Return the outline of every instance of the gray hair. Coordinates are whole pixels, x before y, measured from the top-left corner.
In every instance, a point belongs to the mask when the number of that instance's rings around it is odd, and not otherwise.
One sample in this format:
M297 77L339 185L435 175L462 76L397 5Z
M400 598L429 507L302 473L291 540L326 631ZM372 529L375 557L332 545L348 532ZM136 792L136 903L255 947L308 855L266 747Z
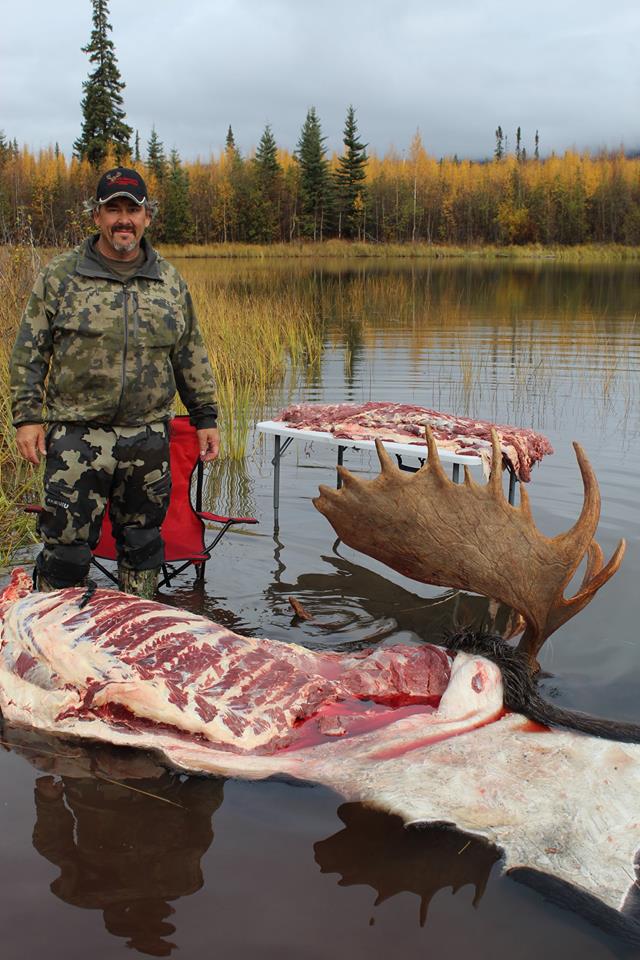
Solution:
M90 216L103 205L94 196L84 201L83 206L84 213ZM152 220L155 218L159 210L159 201L155 200L145 200L144 205Z

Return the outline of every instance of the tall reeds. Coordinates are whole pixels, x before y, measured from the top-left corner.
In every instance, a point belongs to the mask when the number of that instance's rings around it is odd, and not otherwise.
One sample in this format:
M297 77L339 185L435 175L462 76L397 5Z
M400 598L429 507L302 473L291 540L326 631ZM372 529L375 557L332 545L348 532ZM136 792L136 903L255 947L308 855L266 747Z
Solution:
M21 459L15 447L9 396L9 360L19 318L40 263L37 251L30 246L9 247L0 251L0 565L4 564L22 548L35 540L35 527L32 516L22 511L21 504L40 500L41 482L41 472Z
M267 291L254 295L231 289L224 290L193 280L190 284L201 328L208 350L216 382L221 426L221 456L233 459L244 457L250 432L255 421L261 416L267 405L273 388L282 385L287 374L294 377L307 366L317 364L322 350L322 326L299 299L285 291Z

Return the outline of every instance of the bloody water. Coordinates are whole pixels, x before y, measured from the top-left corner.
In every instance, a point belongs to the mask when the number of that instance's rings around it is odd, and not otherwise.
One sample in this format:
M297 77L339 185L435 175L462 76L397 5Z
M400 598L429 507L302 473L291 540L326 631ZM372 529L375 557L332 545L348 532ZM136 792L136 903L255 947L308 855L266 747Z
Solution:
M143 956L258 958L436 958L602 958L640 955L620 934L602 932L586 915L549 903L542 894L501 873L498 850L456 831L438 827L405 830L398 819L344 801L324 788L288 782L246 782L174 776L144 754L65 744L4 729L0 817L2 960L44 956L54 960ZM629 540L623 567L587 610L563 627L542 652L543 694L561 705L639 722L640 653L638 648L640 356L636 268L541 265L280 265L270 268L268 282L297 290L303 303L313 302L326 328L322 365L277 397L265 417L289 400L392 399L534 427L548 434L557 452L535 471L529 490L536 523L549 537L568 528L581 510L580 480L570 440L582 442L600 480L603 501L599 540L608 557L622 535ZM258 443L241 469L219 469L211 481L216 494L208 509L256 515L261 526L225 538L200 591L186 578L165 594L168 602L195 609L237 631L291 641L320 649L356 649L379 643L428 640L457 625L503 626L509 613L475 597L414 584L340 544L310 501L320 483L334 481L334 454L307 444L292 445L282 463L279 529L273 527L271 443ZM183 265L186 276L207 273L212 292L266 283L264 265L201 263ZM348 453L346 466L368 475L375 467L374 456ZM287 601L293 594L315 618L301 623Z

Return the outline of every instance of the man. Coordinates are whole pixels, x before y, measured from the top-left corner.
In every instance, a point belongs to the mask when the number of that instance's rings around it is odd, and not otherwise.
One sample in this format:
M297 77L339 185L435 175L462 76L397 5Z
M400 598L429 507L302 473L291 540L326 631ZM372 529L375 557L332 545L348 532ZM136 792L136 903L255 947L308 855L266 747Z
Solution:
M107 499L118 552L119 588L148 598L153 595L164 554L159 530L168 506L170 492L168 424L176 388L197 430L203 461L215 459L219 447L213 377L186 284L175 269L155 252L144 236L156 204L148 200L144 179L134 170L118 168L103 174L90 206L98 233L74 250L54 258L38 277L27 305L12 354L11 379L13 419L19 453L35 466L45 456L45 499L38 527L44 546L36 561L36 584L44 591L83 583L88 573L92 549L97 543Z

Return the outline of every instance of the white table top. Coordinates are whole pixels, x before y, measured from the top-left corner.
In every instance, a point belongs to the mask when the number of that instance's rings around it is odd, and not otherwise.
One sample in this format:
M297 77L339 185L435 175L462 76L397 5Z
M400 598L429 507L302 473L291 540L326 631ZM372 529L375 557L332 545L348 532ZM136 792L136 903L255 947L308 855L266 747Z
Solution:
M329 445L347 447L359 450L375 450L375 442L371 440L339 438L329 432L325 432L294 428L283 422L273 421L257 422L256 427L259 432L266 434L278 435L306 441L312 441ZM426 443L420 444L399 443L394 441L383 440L383 445L390 453L417 458L427 458L428 453ZM457 463L469 466L480 466L482 461L480 457L472 455L465 455L454 453L448 450L439 449L440 460L444 462Z

